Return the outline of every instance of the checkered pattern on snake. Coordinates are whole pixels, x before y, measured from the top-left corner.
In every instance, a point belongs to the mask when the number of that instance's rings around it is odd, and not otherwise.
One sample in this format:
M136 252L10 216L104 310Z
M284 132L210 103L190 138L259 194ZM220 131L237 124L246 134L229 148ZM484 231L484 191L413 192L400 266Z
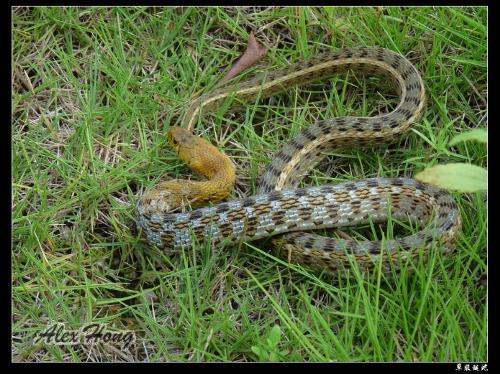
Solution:
M405 178L377 178L309 188L296 188L302 177L324 157L324 152L335 148L364 146L390 141L408 130L410 125L421 116L425 103L424 85L418 72L410 62L399 54L382 48L350 48L319 55L308 61L295 64L286 69L262 74L248 81L219 89L194 101L186 112L183 123L186 130L191 130L202 113L216 109L230 96L246 102L272 95L289 87L350 70L385 76L394 83L401 100L393 112L373 117L343 117L319 121L302 131L277 152L261 178L257 195L241 200L228 201L182 213L172 213L170 205L164 203L165 190L160 187L154 188L139 200L137 224L144 232L149 243L167 249L176 249L209 240L214 247L270 237L279 254L289 261L305 264L313 268L332 270L348 266L353 258L364 268L370 268L381 258L384 264L395 258L415 258L420 248L426 253L434 242L443 248L450 248L461 225L459 209L450 195L440 189ZM389 213L392 218L417 223L426 227L412 236L384 241L362 241L328 238L304 231L357 225L365 223L387 221ZM210 180L202 182L203 190L221 191L221 175L213 187ZM230 170L227 159L221 168Z

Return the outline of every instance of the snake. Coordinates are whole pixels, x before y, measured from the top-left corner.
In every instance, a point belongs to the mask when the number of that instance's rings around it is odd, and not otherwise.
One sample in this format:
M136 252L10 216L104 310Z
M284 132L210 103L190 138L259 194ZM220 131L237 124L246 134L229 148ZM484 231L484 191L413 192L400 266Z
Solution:
M192 100L181 121L181 126L170 126L167 136L169 143L192 170L206 177L204 181L172 180L163 182L145 192L137 204L137 225L149 244L167 250L177 250L206 242L213 248L235 247L242 243L268 238L279 256L289 262L328 272L349 269L355 260L361 270L373 269L380 262L384 269L397 268L405 259L414 260L430 253L431 248L439 248L446 252L454 248L461 225L460 209L448 191L408 178L371 178L303 188L298 187L303 177L333 149L365 147L393 141L409 130L412 124L422 117L426 100L424 83L418 71L410 61L400 54L380 47L343 48L321 53L306 61L300 61L283 69L263 72L246 81L229 84ZM303 129L276 152L260 178L256 194L245 198L223 201L229 194L235 182L235 167L231 160L208 141L192 133L193 129L206 113L213 112L230 99L245 103L268 97L291 87L308 83L352 70L368 76L381 76L395 88L400 101L392 111L369 117L338 117L318 121ZM390 220L409 222L417 233L399 238L376 240L362 240L321 236L313 231L386 222Z

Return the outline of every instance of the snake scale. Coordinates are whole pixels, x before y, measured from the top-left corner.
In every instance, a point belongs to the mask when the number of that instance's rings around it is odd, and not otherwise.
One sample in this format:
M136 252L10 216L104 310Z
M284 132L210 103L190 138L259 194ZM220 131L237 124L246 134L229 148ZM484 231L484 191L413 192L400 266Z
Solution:
M433 244L445 249L450 249L461 224L459 209L451 196L443 190L408 178L374 178L331 185L297 188L303 176L325 156L325 152L336 148L361 147L388 142L407 131L413 122L421 117L425 104L425 91L421 77L415 67L400 54L378 47L344 49L320 54L307 61L294 64L285 69L262 73L247 81L220 88L193 101L186 112L181 127L170 127L169 140L180 156L194 170L206 176L206 181L173 180L161 183L144 194L137 204L137 225L144 233L149 244L168 249L177 249L208 240L215 247L271 237L271 242L279 254L288 261L330 271L349 266L354 259L363 269L371 269L380 259L385 265L399 258L417 258L420 249L426 255ZM203 139L190 133L201 115L219 108L229 96L245 103L270 96L290 87L351 70L386 77L396 88L401 101L392 112L372 117L341 117L318 121L304 129L277 152L261 177L256 195L242 199L220 202L230 191L235 181L234 167L229 158ZM393 219L408 221L425 227L411 236L381 241L373 241L322 237L307 230L333 228L388 221L389 215ZM193 208L208 202L218 203L184 212L177 212L172 209L187 203Z

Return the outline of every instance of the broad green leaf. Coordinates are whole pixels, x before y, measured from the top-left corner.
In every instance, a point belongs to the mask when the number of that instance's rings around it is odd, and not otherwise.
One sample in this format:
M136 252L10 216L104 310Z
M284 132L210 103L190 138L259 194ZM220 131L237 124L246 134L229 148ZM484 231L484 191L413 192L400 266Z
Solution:
M274 347L275 346L278 344L281 338L281 331L279 326L278 325L274 325L271 330L269 334L269 344Z
M460 134L456 136L449 142L449 146L452 146L460 142L465 141L472 140L479 141L483 143L487 143L487 131L484 129L473 129L475 130L468 131Z
M438 165L428 168L417 174L414 178L422 182L434 185L443 189L454 190L461 192L474 192L487 190L487 170L475 165L463 163L449 163L451 164Z
M260 358L264 356L264 353L260 347L256 346L251 346L251 349L253 353L254 353Z

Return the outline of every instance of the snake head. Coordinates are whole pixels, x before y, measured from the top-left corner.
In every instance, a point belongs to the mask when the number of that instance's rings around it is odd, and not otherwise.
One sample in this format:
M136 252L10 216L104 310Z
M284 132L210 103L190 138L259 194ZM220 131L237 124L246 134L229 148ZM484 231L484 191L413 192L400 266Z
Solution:
M187 150L195 148L199 143L200 138L194 135L186 129L179 127L171 127L168 131L167 135L167 139L172 148L179 154L183 149L187 149Z
M193 134L189 131L180 127L172 127L168 130L167 137L168 141L171 146L176 152L180 159L184 161L191 169L207 177L212 177L217 170L221 167L218 162L224 155L214 147L207 141L200 137Z
M234 163L223 153L204 139L191 133L190 131L180 127L171 127L167 134L167 139L180 158L194 171L211 179L214 175L223 173L226 178L234 179L235 171Z
M171 127L167 134L167 139L172 148L175 150L180 159L184 161L192 169L204 175L203 169L211 167L209 159L211 144L202 138L193 134L189 131L180 127Z

